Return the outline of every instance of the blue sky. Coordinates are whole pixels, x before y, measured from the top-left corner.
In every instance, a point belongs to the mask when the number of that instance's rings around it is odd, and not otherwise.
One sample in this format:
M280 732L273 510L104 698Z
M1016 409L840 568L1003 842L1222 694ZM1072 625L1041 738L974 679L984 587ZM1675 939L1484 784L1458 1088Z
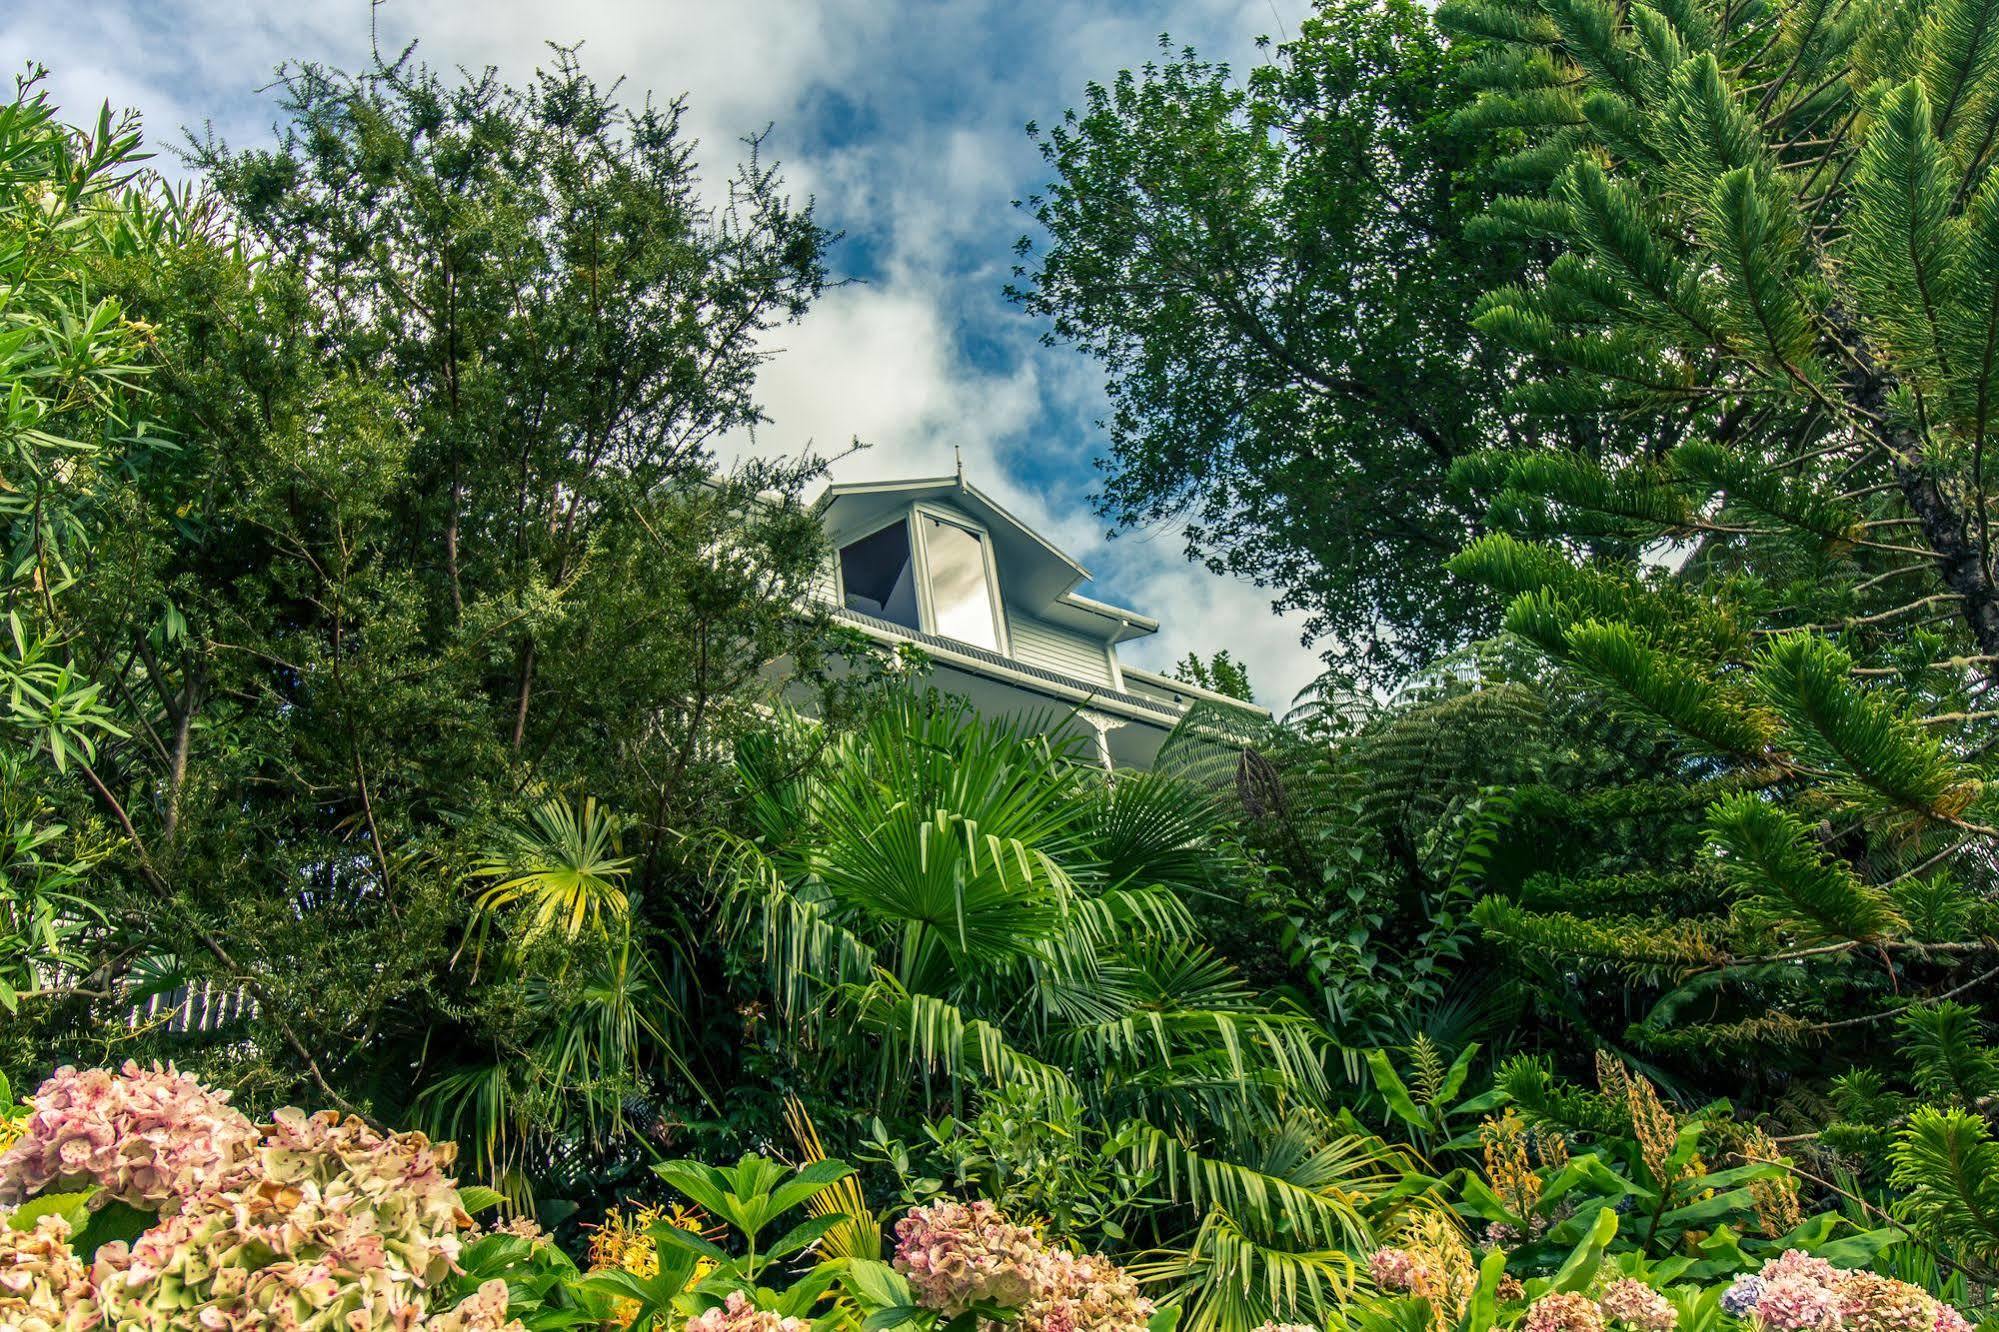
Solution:
M1268 592L1190 567L1173 529L1107 536L1090 509L1103 389L1094 364L1073 351L1040 346L1040 328L1002 296L1026 218L1010 204L1046 178L1023 124L1051 120L1079 101L1084 84L1151 57L1162 32L1240 67L1257 59L1256 36L1293 32L1307 0L1156 0L1152 3L1094 3L1084 0L388 0L375 12L385 50L415 37L433 65L497 66L509 79L523 80L546 55L544 41L583 42L583 63L602 81L624 75L626 97L689 95L689 121L711 179L727 174L743 134L774 125L769 143L795 195L815 195L824 223L847 234L833 257L837 273L857 280L831 293L801 325L781 332L762 382L771 425L730 447L834 450L856 435L872 447L836 467L836 480L949 473L955 445L971 479L1062 544L1097 575L1090 594L1135 606L1164 622L1160 636L1125 648L1129 660L1161 669L1186 651L1226 647L1248 663L1262 702L1281 708L1318 671L1315 653L1299 644L1297 620L1273 615ZM274 110L259 89L286 58L358 67L369 49L368 0L13 0L0 20L0 55L49 64L57 94L75 112L104 100L141 109L156 140L207 121L237 146L268 138Z

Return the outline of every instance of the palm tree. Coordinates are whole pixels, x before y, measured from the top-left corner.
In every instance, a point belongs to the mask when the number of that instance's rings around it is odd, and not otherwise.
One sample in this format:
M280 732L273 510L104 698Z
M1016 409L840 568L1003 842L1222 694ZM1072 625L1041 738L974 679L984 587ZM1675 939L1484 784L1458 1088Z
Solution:
M1239 895L1248 867L1232 852L1215 803L1193 787L1147 773L1106 778L1034 720L983 720L955 700L907 692L892 699L860 730L830 739L789 718L737 754L750 831L708 835L706 864L730 939L763 968L801 1064L873 1073L883 1102L958 1108L967 1085L1020 1084L1079 1099L1108 1126L1136 1125L1137 1151L1187 1219L1184 1242L1159 1255L1152 1275L1181 1289L1201 1327L1254 1327L1276 1308L1330 1297L1351 1288L1351 1252L1363 1246L1392 1178L1380 1144L1325 1114L1325 1052L1318 1026L1296 1007L1259 996L1202 941L1188 902L1198 894ZM1223 1232L1239 1238L1224 1265L1213 1258Z

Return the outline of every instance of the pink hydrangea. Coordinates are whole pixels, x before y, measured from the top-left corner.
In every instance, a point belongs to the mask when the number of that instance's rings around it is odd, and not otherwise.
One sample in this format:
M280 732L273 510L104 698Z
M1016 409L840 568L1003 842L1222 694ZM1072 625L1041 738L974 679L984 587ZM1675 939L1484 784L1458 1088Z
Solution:
M1044 1283L1047 1251L1030 1230L1010 1223L992 1203L983 1200L968 1203L947 1200L913 1209L895 1225L897 1246L892 1265L907 1278L921 1305L954 1316L981 1302L1012 1309L1024 1304Z
M1134 1277L1102 1255L1077 1255L1059 1249L1048 1252L1041 1287L1021 1311L1019 1325L1023 1332L1143 1332L1155 1310L1153 1302L1141 1295Z
M1843 1325L1853 1332L1933 1332L1938 1302L1920 1287L1869 1271L1855 1270L1840 1273L1834 1287L1839 1299Z
M1830 1288L1841 1274L1828 1260L1810 1255L1799 1249L1788 1249L1778 1258L1766 1261L1758 1274L1767 1282L1789 1278L1802 1280Z
M1407 1292L1415 1286L1421 1264L1410 1251L1401 1248L1385 1247L1376 1250L1369 1256L1368 1263L1370 1274L1376 1286L1385 1291L1396 1292Z
M463 1233L473 1224L460 1206L454 1182L444 1172L455 1154L449 1144L436 1148L418 1134L382 1135L355 1119L287 1110L272 1118L249 1166L226 1188L200 1193L133 1242L108 1244L97 1255L94 1275L100 1301L111 1325L144 1328L183 1326L176 1318L220 1332L281 1327L368 1332L434 1327L443 1332L498 1332L505 1327L505 1283L425 1322L428 1292L457 1271Z
M682 1332L809 1332L810 1322L793 1317L781 1317L774 1313L757 1309L742 1291L731 1291L723 1305L710 1309L688 1320Z
M1637 1332L1671 1332L1678 1322L1678 1312L1663 1295L1642 1281L1632 1278L1621 1278L1610 1282L1598 1299L1598 1310L1607 1318Z
M1603 1332L1605 1324L1597 1305L1586 1296L1576 1292L1556 1292L1542 1296L1529 1306L1522 1326L1523 1332Z
M0 1327L10 1332L85 1332L98 1326L101 1319L87 1271L69 1247L70 1226L62 1217L51 1215L39 1218L34 1228L18 1231L10 1229L0 1217Z
M1973 1325L1955 1306L1939 1302L1937 1307L1933 1324L1933 1332L1971 1332Z
M225 1185L249 1158L257 1138L256 1126L227 1103L227 1094L214 1091L170 1066L145 1068L129 1061L118 1073L63 1067L37 1091L21 1137L0 1158L0 1207L16 1206L38 1193L102 1189L91 1201L98 1208L116 1199L143 1210L170 1211L200 1192Z
M1766 1265L1764 1285L1755 1307L1757 1318L1777 1332L1834 1332L1843 1325L1840 1297L1829 1286L1801 1275L1767 1276L1771 1266Z

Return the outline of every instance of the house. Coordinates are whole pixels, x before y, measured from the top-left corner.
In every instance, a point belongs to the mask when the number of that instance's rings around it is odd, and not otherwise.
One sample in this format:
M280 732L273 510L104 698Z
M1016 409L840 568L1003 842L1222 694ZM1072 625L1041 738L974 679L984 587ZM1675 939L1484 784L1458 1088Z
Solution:
M1146 615L1090 598L1075 590L1091 576L1082 565L960 476L830 486L816 506L833 548L816 590L837 619L888 646L914 644L930 658L936 687L969 700L982 714L1044 716L1055 729L1091 739L1098 761L1108 769L1150 768L1168 734L1195 704L1205 703L1267 717L1261 708L1121 662L1118 645L1158 632L1160 622Z

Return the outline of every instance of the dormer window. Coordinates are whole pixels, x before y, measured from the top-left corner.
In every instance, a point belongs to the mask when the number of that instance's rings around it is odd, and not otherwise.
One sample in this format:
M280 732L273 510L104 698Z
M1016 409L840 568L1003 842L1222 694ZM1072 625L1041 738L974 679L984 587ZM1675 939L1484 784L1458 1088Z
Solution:
M921 629L914 568L907 525L899 521L840 549L841 578L845 607L912 629Z
M988 574L986 541L983 535L966 527L919 512L929 576L934 627L936 634L994 651L1000 651L996 604Z
M896 625L933 634L993 652L1008 652L990 534L979 525L919 504L897 520L839 548L838 562L842 605L849 609Z

